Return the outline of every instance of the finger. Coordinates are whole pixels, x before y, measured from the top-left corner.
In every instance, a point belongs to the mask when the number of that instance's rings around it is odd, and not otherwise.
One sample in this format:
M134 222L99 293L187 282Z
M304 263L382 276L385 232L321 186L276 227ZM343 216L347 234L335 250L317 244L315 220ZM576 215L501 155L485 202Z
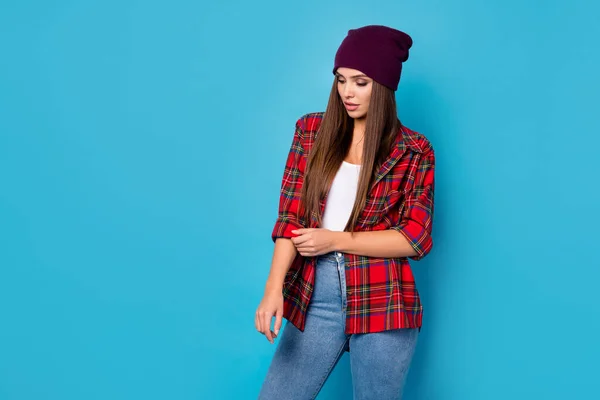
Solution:
M315 249L316 248L312 245L308 243L304 243L300 245L299 245L296 247L299 252L310 253L314 253Z
M297 246L305 242L309 239L311 237L305 234L306 235L295 236L297 237L292 238L292 243Z
M304 234L293 239L294 244L297 246L302 244L306 242L311 239L310 235L306 234Z
M256 330L259 332L260 332L260 322L258 316L257 312L256 314L255 312L255 319L254 321Z
M255 316L255 322L258 332L263 333L262 330L262 326L260 316L258 312L257 312Z
M306 255L310 252L310 248L307 246L299 246L298 248L297 246L297 251L302 255Z
M312 228L300 228L291 231L292 233L300 235L310 230Z
M261 323L264 330L263 331L267 338L271 343L273 343L273 339L271 334L270 325L271 316L270 315L265 313L263 316Z
M274 331L275 335L278 335L279 332L282 324L282 317L283 313L281 309L278 309L276 313L276 317L274 327Z

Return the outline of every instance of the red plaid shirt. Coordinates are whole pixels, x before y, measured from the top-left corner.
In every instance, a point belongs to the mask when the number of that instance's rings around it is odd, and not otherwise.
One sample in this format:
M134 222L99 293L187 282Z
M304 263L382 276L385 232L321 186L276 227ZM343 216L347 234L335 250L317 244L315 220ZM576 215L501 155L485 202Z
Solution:
M425 136L403 126L399 131L393 149L377 173L355 231L370 231L394 229L403 234L418 254L410 258L416 260L423 258L433 248L431 238L434 194L434 150ZM344 253L345 263L347 307L345 334L376 332L398 328L420 328L422 321L422 307L408 258L382 258ZM297 122L292 144L287 158L281 186L278 216L272 232L272 239L296 237L291 231L298 228L319 228L314 213L309 224L298 216L298 208L306 163L324 112L304 114ZM298 253L285 277L283 286L284 304L284 317L303 332L306 313L314 287L316 257L304 257ZM321 200L321 216L324 210L326 199Z

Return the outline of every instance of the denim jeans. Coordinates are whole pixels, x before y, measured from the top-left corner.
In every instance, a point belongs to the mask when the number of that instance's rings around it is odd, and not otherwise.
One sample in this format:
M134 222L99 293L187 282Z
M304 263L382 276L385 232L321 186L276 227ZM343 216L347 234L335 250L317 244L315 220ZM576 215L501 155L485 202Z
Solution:
M277 399L296 400L314 400L346 349L350 349L349 354L354 400L394 400L401 399L403 389L418 337L418 329L407 328L360 334L348 334L344 332L347 306L344 255L338 252L333 252L317 257L315 285L307 313L304 333L290 323L286 323L279 337L278 343L259 395L259 400L273 400Z

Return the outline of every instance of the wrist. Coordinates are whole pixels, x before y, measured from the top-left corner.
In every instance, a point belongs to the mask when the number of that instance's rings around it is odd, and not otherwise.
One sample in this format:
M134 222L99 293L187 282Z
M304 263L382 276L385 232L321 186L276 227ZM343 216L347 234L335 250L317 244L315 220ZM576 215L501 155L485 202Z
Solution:
M283 290L283 282L267 280L264 291L265 293L280 292Z
M349 232L342 231L340 232L335 232L333 238L332 243L332 247L333 247L332 251L338 251L343 252L347 247L346 243Z

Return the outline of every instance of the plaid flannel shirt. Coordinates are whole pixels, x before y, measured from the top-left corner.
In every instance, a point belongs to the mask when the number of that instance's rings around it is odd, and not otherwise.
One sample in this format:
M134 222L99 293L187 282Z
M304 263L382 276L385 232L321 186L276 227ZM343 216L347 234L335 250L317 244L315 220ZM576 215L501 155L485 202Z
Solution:
M434 193L434 149L425 136L404 126L399 131L392 151L377 172L355 230L360 231L395 230L404 235L416 252L416 256L396 258L382 258L345 253L346 294L347 301L345 334L366 333L399 328L420 328L422 323L422 306L408 259L419 260L428 254L433 245L431 239ZM298 228L318 228L315 215L311 216L310 221L299 218L298 209L307 157L314 143L324 112L307 113L297 121L294 136L286 162L281 186L278 215L272 233L272 240L296 237L291 231ZM314 287L316 257L305 257L297 253L285 277L283 289L284 303L284 317L303 332L306 313ZM321 216L325 206L326 198L321 201Z

